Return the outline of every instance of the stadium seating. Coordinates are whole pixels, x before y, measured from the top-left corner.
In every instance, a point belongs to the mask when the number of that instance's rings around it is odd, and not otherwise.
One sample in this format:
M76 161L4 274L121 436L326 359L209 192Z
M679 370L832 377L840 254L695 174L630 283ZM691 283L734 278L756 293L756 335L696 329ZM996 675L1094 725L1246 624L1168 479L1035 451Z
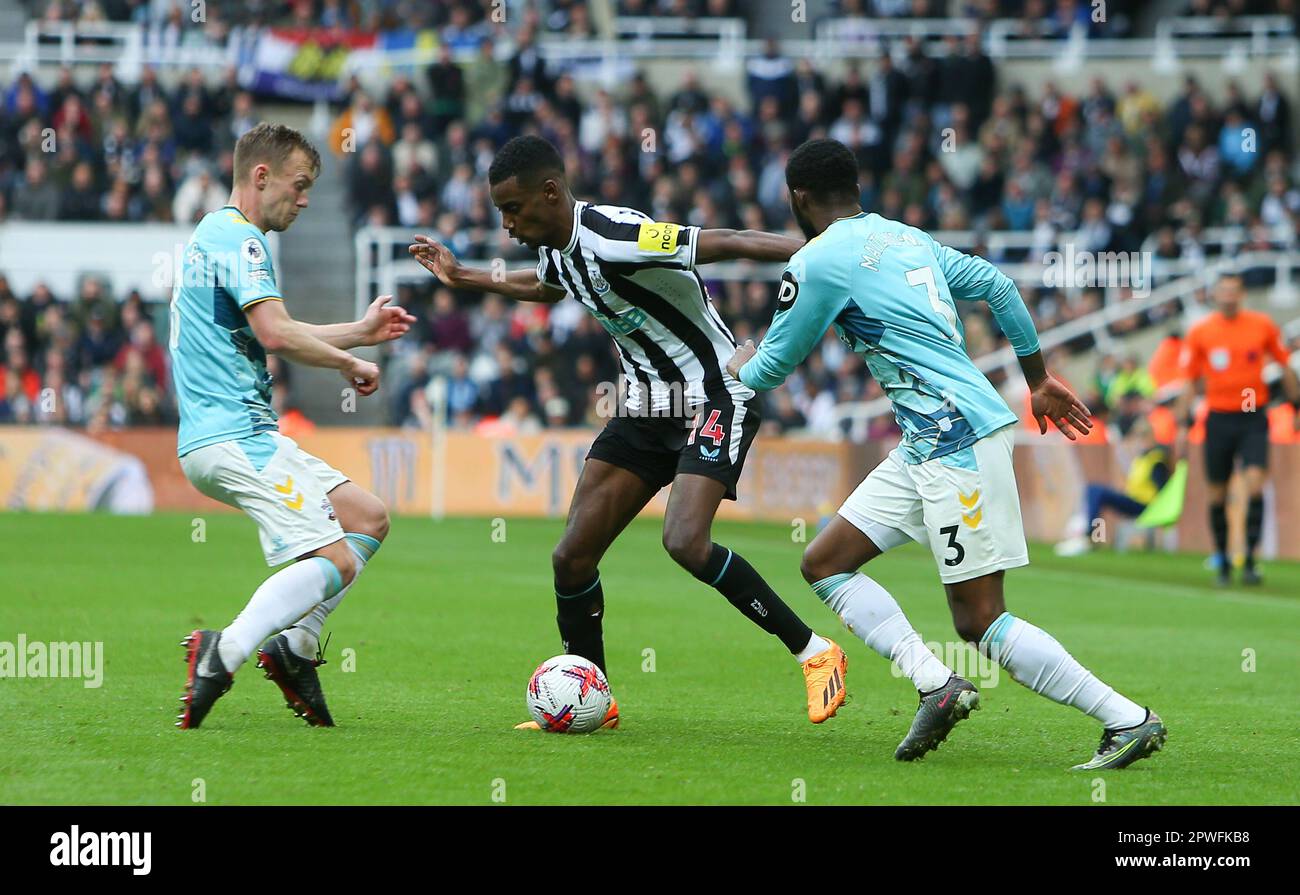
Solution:
M1275 75L1211 86L1189 75L1175 95L1161 98L1137 80L1111 81L1094 65L1087 76L1029 89L987 50L991 43L1133 38L1138 4L1116 3L1105 27L1094 27L1081 4L1033 17L1033 4L970 3L986 27L984 36L931 3L842 2L815 29L821 41L867 41L874 49L861 61L834 59L823 64L750 37L738 3L636 0L620 3L612 31L630 56L743 52L733 91L688 73L668 90L639 72L610 90L555 62L600 42L583 3L555 2L505 28L474 4L435 5L411 26L435 29L443 48L380 84L355 74L335 98L328 144L343 165L351 221L358 230L358 299L390 287L421 317L416 338L394 348L385 415L395 426L428 424L430 382L446 376L453 387L449 423L467 428L498 417L513 397L526 399L524 427L580 425L592 412L592 385L618 376L604 334L577 307L531 308L449 293L407 262L401 248L412 231L436 235L465 258L531 262L500 230L484 178L494 149L515 133L537 131L564 149L577 195L703 226L795 230L785 200L782 167L790 148L811 136L830 135L851 145L862 163L863 206L933 231L951 245L988 256L1017 280L1047 343L1083 357L1135 329L1164 328L1195 303L1145 301L1121 315L1102 312L1204 267L1204 259L1294 248L1300 199L1293 159L1292 97ZM190 222L225 199L234 139L267 112L229 67L143 66L138 79L120 79L113 65L18 72L4 84L0 124L0 221ZM831 338L769 403L768 428L857 437L889 431L877 389L857 360ZM95 3L70 3L29 24L28 41L65 53L93 53L90 36L143 32L143 47L232 53L264 20L245 10L219 12L201 28L138 11L135 24L98 24ZM72 319L62 343L44 322L48 290L24 288L0 304L26 365L14 373L32 394L67 372L90 395L109 369L72 349L90 336ZM714 298L739 339L760 338L775 304L775 271L726 265L703 271ZM1127 253L1148 264L1128 289L1046 281L1042 257L1066 251ZM1175 42L1245 32L1260 40L1293 33L1285 16L1225 19L1212 3L1193 2L1189 18L1161 22L1158 39ZM997 379L1006 364L1005 344L989 315L973 308L966 321L968 345ZM306 3L271 23L382 27L392 22L353 20L341 5ZM154 308L168 292L122 288L107 305L125 301L166 325ZM31 412L12 394L0 418L25 419ZM55 306L77 302L79 281L54 292ZM126 345L133 336L110 316L107 338ZM131 411L67 420L131 422ZM155 381L162 416L168 412L164 381ZM117 4L105 5L109 20L122 19ZM1255 3L1246 12L1272 13L1270 4ZM49 133L57 149L40 151Z

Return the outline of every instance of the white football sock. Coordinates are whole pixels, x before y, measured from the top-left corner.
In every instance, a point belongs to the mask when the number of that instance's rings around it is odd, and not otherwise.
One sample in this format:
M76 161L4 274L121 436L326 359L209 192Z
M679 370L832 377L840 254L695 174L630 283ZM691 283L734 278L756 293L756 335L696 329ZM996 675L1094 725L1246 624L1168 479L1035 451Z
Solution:
M893 661L922 693L944 686L953 672L925 646L897 603L887 590L872 579L859 572L833 575L814 583L812 587L820 599L836 612L849 630L882 656Z
M1049 633L1005 611L993 622L980 640L979 650L1003 666L1017 682L1054 701L1077 708L1101 722L1108 729L1129 727L1142 723L1146 717L1146 710L1109 687L1074 659Z
M796 661L802 664L822 652L830 648L830 642L813 632L808 643L804 649L795 655Z
M233 672L241 666L264 639L300 617L314 605L337 594L342 588L342 577L334 563L322 556L312 556L283 568L265 580L236 619L223 631L219 647L219 654L227 670Z
M287 638L291 651L302 658L314 659L318 649L322 627L327 616L336 609L356 582L369 560L379 548L381 542L371 536L349 532L345 536L355 558L355 573L353 579L334 596L313 606L310 611L291 626L282 632Z

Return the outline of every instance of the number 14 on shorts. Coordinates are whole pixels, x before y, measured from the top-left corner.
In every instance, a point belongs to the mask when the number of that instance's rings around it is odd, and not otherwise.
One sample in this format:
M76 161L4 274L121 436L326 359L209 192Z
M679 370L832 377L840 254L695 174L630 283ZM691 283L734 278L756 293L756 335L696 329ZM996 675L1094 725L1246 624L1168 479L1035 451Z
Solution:
M696 444L697 434L701 438L707 438L713 441L715 446L721 445L726 438L726 429L718 424L721 412L717 409L712 409L703 427L698 424L703 416L702 412L694 417L691 431L687 443Z

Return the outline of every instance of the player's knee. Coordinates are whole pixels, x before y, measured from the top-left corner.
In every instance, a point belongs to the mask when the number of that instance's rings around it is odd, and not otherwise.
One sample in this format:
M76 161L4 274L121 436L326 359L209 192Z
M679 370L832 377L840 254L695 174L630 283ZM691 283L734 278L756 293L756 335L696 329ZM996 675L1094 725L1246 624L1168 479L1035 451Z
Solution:
M376 498L370 521L371 532L367 532L381 542L385 540L390 528L390 517L387 509L383 502Z
M841 570L834 568L834 564L820 551L816 549L814 544L805 549L801 559L800 570L805 581L809 584L813 584L835 574Z
M363 500L358 501L353 514L354 518L350 520L351 524L347 530L370 536L382 542L388 534L390 525L390 517L386 506L382 500L372 494L365 494Z
M339 573L343 586L350 584L358 572L356 560L351 549L343 539L318 551L314 555L321 556L333 564Z
M1253 497L1258 497L1263 493L1265 485L1267 481L1267 476L1264 470L1257 467L1247 467L1245 471L1245 482L1248 496Z
M953 617L954 627L957 633L962 640L973 645L977 645L1001 612L985 611L982 607L954 607Z
M581 552L562 542L552 552L552 564L554 576L557 584L576 584L589 580L595 571L595 563L588 557Z
M343 582L345 586L353 581L357 573L357 567L355 558L350 552L338 558L332 559L339 571Z
M800 570L806 582L810 585L834 575L855 572L859 567L847 563L841 558L836 556L834 548L815 538L805 549L801 559Z
M692 532L666 528L663 535L663 545L665 550L678 565L693 574L698 574L704 570L708 563L712 550L712 542L708 536L698 537Z
M967 617L955 617L954 622L954 628L963 642L974 645L979 643L988 628L987 624L982 626Z

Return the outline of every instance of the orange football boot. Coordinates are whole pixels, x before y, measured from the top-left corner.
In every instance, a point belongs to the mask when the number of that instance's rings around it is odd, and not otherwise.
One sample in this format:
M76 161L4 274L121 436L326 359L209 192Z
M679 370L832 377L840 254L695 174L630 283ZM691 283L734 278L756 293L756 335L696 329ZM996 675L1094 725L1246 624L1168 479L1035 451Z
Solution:
M835 714L846 698L845 683L847 668L847 659L843 651L836 643L828 640L830 647L802 664L807 690L809 719L814 723L821 723Z

